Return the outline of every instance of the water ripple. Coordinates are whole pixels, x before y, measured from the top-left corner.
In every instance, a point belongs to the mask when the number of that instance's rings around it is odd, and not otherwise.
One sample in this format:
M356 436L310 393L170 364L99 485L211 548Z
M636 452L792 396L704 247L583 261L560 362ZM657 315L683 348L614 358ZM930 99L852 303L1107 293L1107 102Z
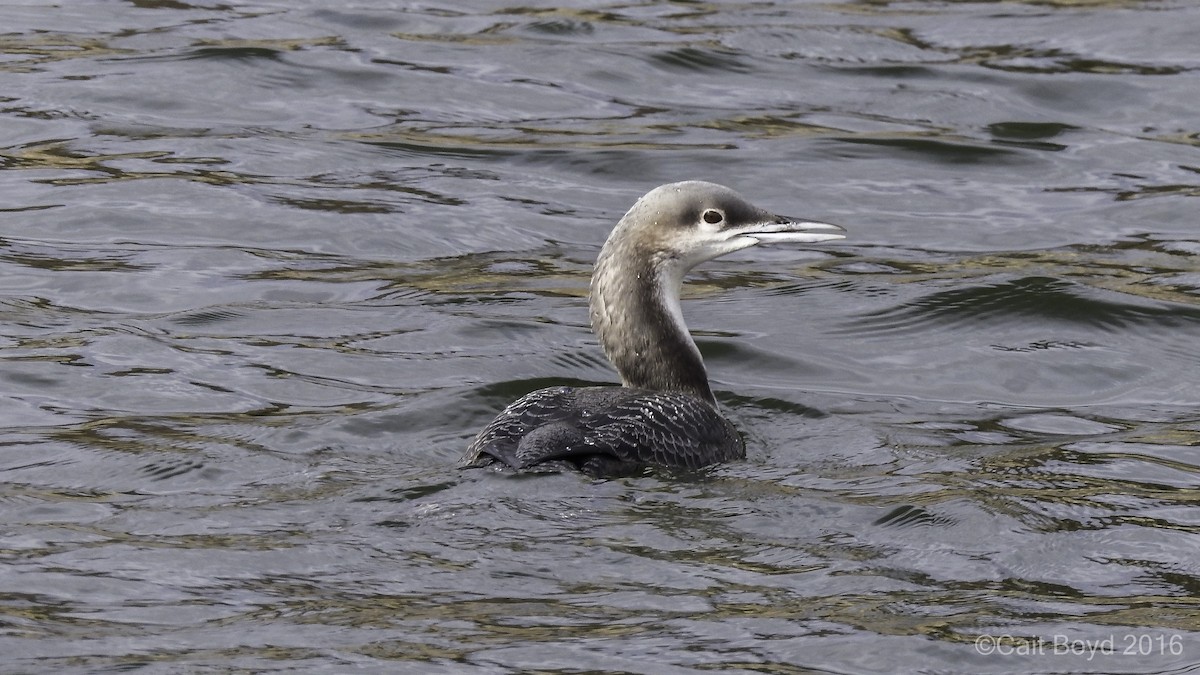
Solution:
M844 325L838 332L865 335L916 332L935 327L945 329L1036 322L1040 325L1076 324L1109 331L1138 329L1163 330L1200 326L1200 309L1189 306L1123 301L1070 281L1046 277L1026 277L985 285L936 292L886 310L855 319Z

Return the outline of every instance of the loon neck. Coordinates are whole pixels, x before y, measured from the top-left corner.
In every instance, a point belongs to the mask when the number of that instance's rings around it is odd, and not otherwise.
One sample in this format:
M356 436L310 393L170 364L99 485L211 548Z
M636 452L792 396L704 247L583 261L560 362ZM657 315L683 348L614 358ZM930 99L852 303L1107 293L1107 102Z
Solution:
M592 326L606 355L615 367L625 387L684 393L716 405L701 355L684 323L680 303L680 290L687 267L681 258L663 250L645 251L632 243L610 240L601 251L592 277L590 303Z

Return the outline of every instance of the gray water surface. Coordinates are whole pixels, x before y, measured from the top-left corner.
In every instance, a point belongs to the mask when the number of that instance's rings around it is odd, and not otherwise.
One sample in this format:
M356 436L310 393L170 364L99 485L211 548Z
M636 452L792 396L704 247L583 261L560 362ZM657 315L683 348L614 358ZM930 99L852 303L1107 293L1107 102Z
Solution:
M1179 1L618 3L255 3L138 0L0 5L0 671L16 673L962 673L1200 673L1200 88L1199 5ZM689 177L726 183L772 211L844 224L848 240L814 247L752 249L700 267L685 288L685 311L723 406L747 438L749 459L688 476L659 472L607 482L571 474L514 477L453 467L469 440L506 402L543 385L616 381L586 323L589 267L611 226L642 192Z

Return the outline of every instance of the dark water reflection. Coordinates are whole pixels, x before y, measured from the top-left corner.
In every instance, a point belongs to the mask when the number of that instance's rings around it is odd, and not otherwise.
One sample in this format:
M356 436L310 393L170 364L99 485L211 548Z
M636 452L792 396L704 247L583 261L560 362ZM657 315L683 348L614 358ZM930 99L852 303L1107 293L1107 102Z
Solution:
M1200 668L1200 220L1193 200L1200 192L1200 56L1193 38L1200 11L1189 2L644 3L576 6L241 4L167 1L0 8L0 454L0 663L4 672L1074 672L1193 672ZM502 404L540 385L613 381L588 329L584 299L591 262L613 221L647 188L684 177L724 181L771 209L846 224L850 239L811 251L756 249L703 267L686 290L686 308L721 400L748 440L749 459L695 475L654 474L607 482L568 474L515 478L452 469L468 439Z

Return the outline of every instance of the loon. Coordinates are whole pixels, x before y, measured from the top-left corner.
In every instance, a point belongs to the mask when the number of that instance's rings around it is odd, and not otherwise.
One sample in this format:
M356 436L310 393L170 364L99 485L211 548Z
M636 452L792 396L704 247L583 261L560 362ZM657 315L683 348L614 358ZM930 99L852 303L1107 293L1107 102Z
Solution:
M620 376L622 386L552 387L531 392L507 407L477 435L458 464L465 468L489 466L515 472L543 472L576 469L593 476L628 475L649 466L692 469L745 457L745 443L734 426L719 412L700 353L684 322L679 296L684 275L698 263L762 243L812 243L844 238L844 229L828 223L782 217L752 205L730 188L700 180L661 185L640 198L617 223L598 256L590 283L590 323L606 355Z

